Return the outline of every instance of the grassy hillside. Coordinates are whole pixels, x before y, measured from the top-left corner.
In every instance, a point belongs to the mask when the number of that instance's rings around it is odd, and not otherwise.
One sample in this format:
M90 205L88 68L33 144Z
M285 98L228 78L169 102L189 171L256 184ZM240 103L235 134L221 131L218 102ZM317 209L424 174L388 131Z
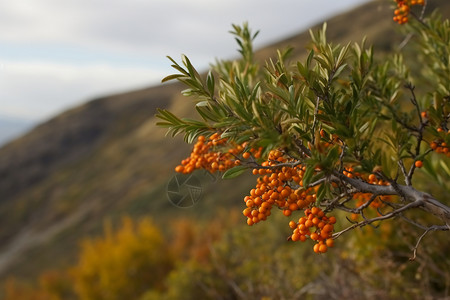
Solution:
M185 145L180 138L166 139L165 130L155 127L155 108L168 108L178 115L188 116L192 114L190 101L180 96L181 86L177 84L168 84L122 94L97 99L70 110L40 125L26 135L8 144L0 149L0 238L0 279L12 275L31 278L44 269L66 264L73 259L80 239L85 236L99 233L105 218L119 219L122 214L128 214L133 216L150 215L160 224L182 215L208 218L212 216L217 207L240 203L242 196L254 180L243 177L240 182L219 182L202 174L196 175L204 178L204 198L192 209L180 209L171 205L166 199L166 185L174 174L173 167L189 153L189 146ZM375 1L328 21L329 38L336 43L359 41L365 34L378 51L390 51L402 41L391 19L392 12L385 1ZM274 55L276 48L295 47L293 59L304 57L310 34L305 32L261 49L257 54L257 58L262 61ZM450 4L448 0L434 1L446 5L444 14L449 15Z

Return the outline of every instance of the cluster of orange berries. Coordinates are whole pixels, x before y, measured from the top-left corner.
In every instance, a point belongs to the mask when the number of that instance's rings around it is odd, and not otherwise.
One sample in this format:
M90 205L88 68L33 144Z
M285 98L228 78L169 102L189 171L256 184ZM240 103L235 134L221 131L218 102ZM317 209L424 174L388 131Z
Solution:
M350 178L356 177L361 179L365 181L370 184L377 185L389 185L389 183L377 178L375 174L371 174L367 176L355 171L352 166L343 171L344 175ZM353 199L356 200L356 207L359 207L367 203L372 197L372 193L363 193L359 192L352 195ZM379 196L369 204L369 207L376 209L380 208L385 206L384 202L391 201L391 196ZM352 214L351 217L354 221L358 218L358 214Z
M324 212L318 207L307 208L315 203L318 187L310 188L292 188L294 187L303 187L302 179L307 167L295 163L295 160L287 158L283 151L277 150L273 150L269 153L268 160L262 163L260 168L253 169L253 174L260 176L257 181L256 187L250 191L250 195L245 196L244 200L246 207L243 211L243 215L247 217L247 225L252 225L265 220L271 215L272 208L275 207L282 211L285 216L290 216L293 211L304 210L305 217L300 218L298 223L292 221L288 224L294 231L290 238L292 241L305 241L308 237L317 242L313 249L317 253L323 253L327 251L328 247L332 247L334 242L331 236L333 229L333 225L337 220L333 217L327 218Z
M430 148L437 153L440 153L445 155L450 158L450 154L449 147L446 142L445 143L443 139L437 139L430 143ZM448 136L450 134L450 130L447 130L442 127L438 127L436 131L440 134L444 133ZM426 119L427 117L428 119L428 115L427 111L422 111L421 114L422 118Z
M221 138L219 133L215 133L207 139L205 136L200 136L194 146L190 156L182 161L175 169L176 172L187 174L192 172L197 169L204 169L213 173L217 171L224 171L241 163L235 157L244 150L244 145L238 145L224 153L220 151L214 151L218 147L225 146L227 142L227 139Z
M261 164L262 168L257 168L253 169L253 175L260 175L257 181L256 187L250 191L250 195L244 196L244 201L247 207L243 212L247 219L247 224L252 225L264 220L271 214L271 210L274 206L282 210L285 216L290 216L293 211L299 210L308 206L316 200L314 188L304 189L295 189L290 186L302 186L302 178L306 168L299 165L288 166L289 162L281 150L274 150L269 153L268 160ZM284 166L276 167L281 164L285 164Z
M334 241L332 237L332 233L334 229L334 225L337 219L333 216L327 217L322 209L315 206L310 209L304 209L304 217L299 218L298 222L290 221L289 226L294 231L290 237L291 241L305 241L309 238L316 243L313 248L314 252L319 253L323 253L327 252L328 248L334 246Z
M436 153L440 153L445 155L448 157L450 157L450 151L449 147L445 142L441 141L433 141L430 145L431 149L433 149Z
M409 19L410 7L414 5L422 5L426 4L424 0L395 0L397 4L397 8L395 9L394 14L393 20L399 24L403 24L407 23Z

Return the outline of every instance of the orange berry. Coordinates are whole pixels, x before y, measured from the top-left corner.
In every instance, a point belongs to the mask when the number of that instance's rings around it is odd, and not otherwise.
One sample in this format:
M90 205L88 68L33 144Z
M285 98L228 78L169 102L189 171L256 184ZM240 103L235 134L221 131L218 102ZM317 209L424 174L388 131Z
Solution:
M312 223L315 225L317 225L321 222L320 221L318 217L316 217L312 219Z
M309 202L310 203L314 201L314 197L311 195L307 195L305 199L305 201Z
M328 248L325 244L320 244L319 249L318 249L320 253L326 253Z
M270 197L271 199L276 200L280 197L279 196L278 192L273 192Z
M329 232L322 231L320 235L320 237L323 241L324 240L330 237L330 236Z
M334 239L330 238L329 237L326 241L326 245L331 248L332 247L334 246Z
M422 111L421 113L421 117L423 118L427 118L428 116L426 111Z
M248 207L247 208L243 210L243 215L248 217L249 215L250 217L251 213L252 209Z
M259 220L266 220L267 218L266 214L263 213L259 213L257 217Z
M282 199L283 198L285 198L289 196L290 195L290 191L287 189L283 189L281 192Z
M303 208L308 204L303 200L299 200L296 202L299 208Z
M333 226L329 224L326 224L322 229L323 232L331 232L333 230Z
M415 163L415 167L420 168L423 166L423 162L419 160L418 159Z
M242 155L244 159L249 159L251 155L250 152L244 152L246 153L242 153L244 154Z
M316 253L320 253L319 247L321 246L319 244L315 244L313 248L313 251Z
M194 167L190 165L188 166L186 166L183 172L184 173L188 174L192 172L194 169Z
M176 167L175 170L176 172L181 173L184 171L184 166L180 165Z
M272 206L267 202L263 202L261 205L262 208L264 208L268 209Z
M284 209L286 210L283 210L283 214L286 216L290 216L292 213L292 211L288 209Z
M293 229L297 227L297 223L293 222L295 221L291 221L289 222L289 226L292 230Z
M332 217L329 217L328 222L329 220L329 224L335 224L336 222L336 218L334 216L330 216Z
M311 213L314 215L317 215L320 209L321 208L316 207L312 207L311 209Z
M294 211L299 209L298 205L295 203L291 203L289 206L289 210Z
M324 138L326 133L322 128L320 131L320 135L323 139Z
M319 218L323 218L325 214L321 209L317 215Z

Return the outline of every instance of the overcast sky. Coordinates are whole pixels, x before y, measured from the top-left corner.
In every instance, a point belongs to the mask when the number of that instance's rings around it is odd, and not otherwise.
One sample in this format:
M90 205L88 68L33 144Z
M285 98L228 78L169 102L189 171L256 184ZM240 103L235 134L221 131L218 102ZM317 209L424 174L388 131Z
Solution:
M68 108L96 97L158 84L163 77L172 73L166 54L178 60L181 54L186 54L201 71L217 58L230 58L236 56L236 45L229 32L232 23L239 24L248 21L252 29L261 31L255 46L261 46L280 39L369 0L215 0L6 0L1 0L0 5L0 116L40 122Z

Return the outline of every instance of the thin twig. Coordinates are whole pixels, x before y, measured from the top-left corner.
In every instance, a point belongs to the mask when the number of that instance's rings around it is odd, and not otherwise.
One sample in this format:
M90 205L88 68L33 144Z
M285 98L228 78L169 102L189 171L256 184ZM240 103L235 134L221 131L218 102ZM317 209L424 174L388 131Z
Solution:
M412 261L416 259L417 250L422 240L428 232L432 231L441 230L445 231L450 229L446 226L442 226L434 225L429 227L424 231L424 232L419 238L413 250L413 257L412 257L408 260Z
M407 186L411 186L411 181L409 176L408 175L402 159L401 158L398 162L398 164L400 168L405 179L405 182Z
M357 227L363 227L374 222L389 219L409 209L417 207L423 205L423 201L419 200L418 200L403 206L402 207L387 214L386 215L373 218L364 220L350 226L339 232L333 234L333 238L335 239L337 238L344 233L351 230L356 228Z

